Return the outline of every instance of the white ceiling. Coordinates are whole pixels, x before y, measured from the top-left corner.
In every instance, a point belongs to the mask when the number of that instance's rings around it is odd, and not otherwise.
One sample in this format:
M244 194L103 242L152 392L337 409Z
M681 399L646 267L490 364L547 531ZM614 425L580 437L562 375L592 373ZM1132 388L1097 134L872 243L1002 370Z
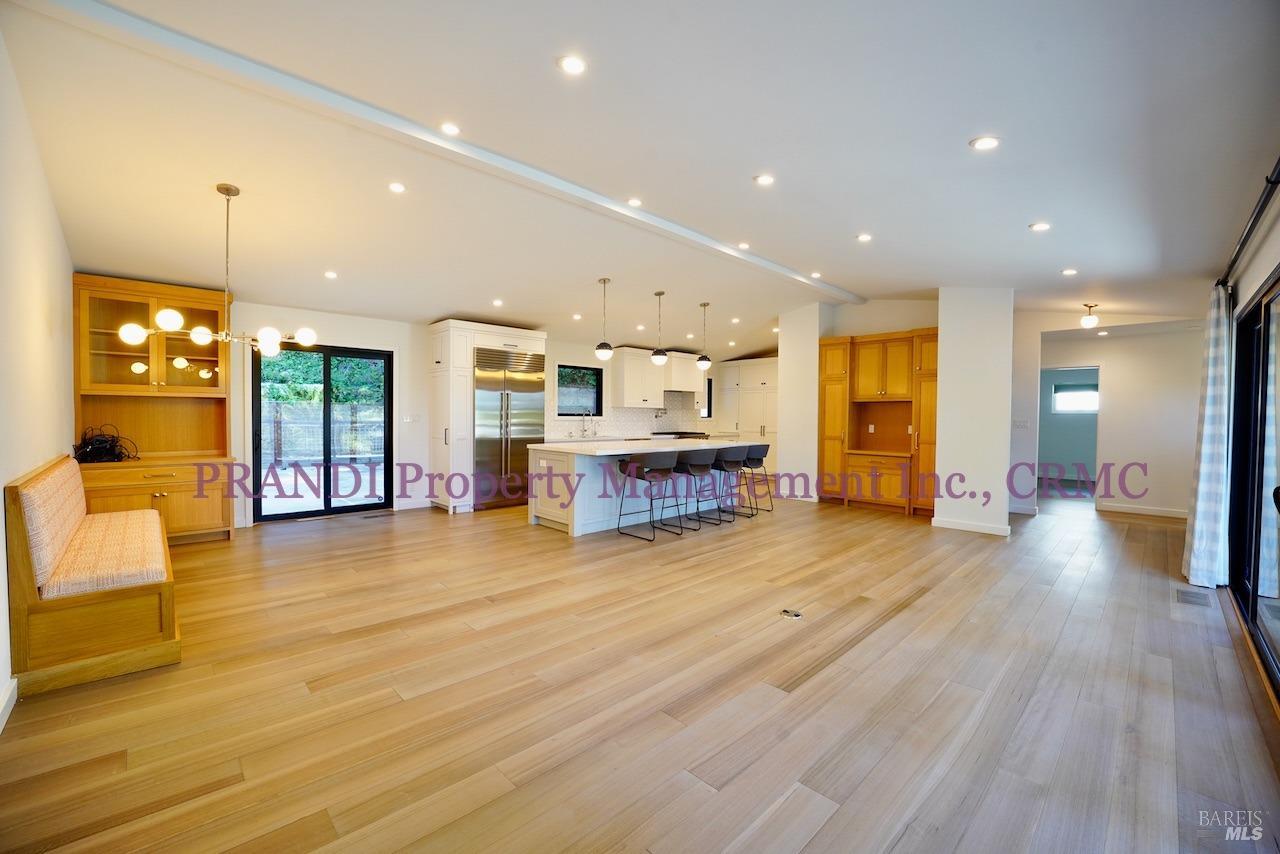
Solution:
M464 139L618 199L640 196L646 210L724 242L750 241L753 252L866 296L927 296L940 285L1016 287L1020 306L1066 310L1088 298L1110 313L1198 314L1275 156L1280 129L1273 93L1280 87L1280 5L1268 0L1162 0L811 2L408 2L125 0L118 5L168 27L428 125L457 121ZM818 295L784 277L460 162L455 158L298 105L298 101L145 44L122 45L72 13L68 19L96 34L2 3L0 23L31 113L75 262L79 268L216 284L221 276L220 179L242 185L233 223L234 286L241 298L410 320L455 315L532 325L581 341L598 338L598 276L612 275L610 341L653 346L656 288L667 289L666 344L698 329L697 302L712 301L712 356L770 348L776 314ZM568 51L587 58L587 74L568 80L553 65ZM998 152L976 155L965 142L983 132L1005 139ZM769 190L750 182L762 170L778 176ZM1027 231L1036 218L1054 223L1047 235ZM67 17L55 4L31 0L23 4ZM410 186L404 197L385 191L390 179ZM1082 271L1071 281L1057 273L1067 265Z

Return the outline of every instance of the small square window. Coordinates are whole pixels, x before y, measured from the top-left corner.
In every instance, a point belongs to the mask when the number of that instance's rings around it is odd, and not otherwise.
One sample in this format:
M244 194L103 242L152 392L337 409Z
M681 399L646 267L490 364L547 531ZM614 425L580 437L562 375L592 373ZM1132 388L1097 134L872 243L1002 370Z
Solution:
M1052 412L1057 413L1097 413L1099 409L1099 393L1097 384L1054 384L1052 392Z
M557 369L556 386L557 416L603 416L603 368L561 365Z

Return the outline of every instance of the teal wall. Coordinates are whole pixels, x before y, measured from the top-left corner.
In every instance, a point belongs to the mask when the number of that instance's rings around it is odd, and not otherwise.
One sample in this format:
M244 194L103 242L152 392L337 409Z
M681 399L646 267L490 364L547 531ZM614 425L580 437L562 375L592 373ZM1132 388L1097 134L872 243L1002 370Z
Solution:
M1097 415L1093 413L1053 413L1052 408L1052 388L1055 383L1098 383L1098 368L1048 369L1041 371L1040 392L1040 420L1038 460L1042 471L1045 464L1057 463L1067 467L1067 477L1073 477L1076 463L1086 463L1091 476L1096 473L1097 435ZM1106 401L1101 399L1099 407L1106 406Z

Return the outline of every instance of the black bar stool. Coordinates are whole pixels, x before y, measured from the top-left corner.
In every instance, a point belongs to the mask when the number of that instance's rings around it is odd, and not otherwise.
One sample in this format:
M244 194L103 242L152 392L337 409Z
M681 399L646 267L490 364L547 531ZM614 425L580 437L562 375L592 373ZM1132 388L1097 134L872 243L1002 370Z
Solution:
M769 483L765 462L770 446L766 444L750 445L743 466L748 472L749 480L749 499L757 513L761 511L772 512L774 508L773 504L772 489ZM757 477L763 480L769 500L769 507L761 507L756 489Z
M733 522L735 516L743 516L750 517L755 515L755 511L741 512L735 508L738 502L737 493L740 487L743 465L750 447L746 445L717 449L716 458L712 465L712 469L725 475L725 480L731 479L733 484L732 492L725 490L732 498L729 508L725 510L718 499L717 501L718 513L726 513L726 521Z
M677 451L652 453L618 461L619 471L626 477L644 484L649 497L648 518L651 536L647 537L624 530L621 521L623 516L646 512L642 510L623 511L627 491L625 478L620 496L617 533L652 542L656 539L656 531L660 529L681 536L684 528L680 513L679 496L674 494L677 524L675 528L663 520L667 508L668 486L674 484L673 471L677 458ZM656 521L654 515L655 487L660 487L662 500L661 511Z
M679 452L676 464L673 470L676 474L683 475L689 479L690 489L685 495L685 516L698 524L690 530L700 530L703 521L716 525L721 524L720 513L720 498L716 479L712 474L712 465L716 459L717 449L700 449ZM704 482L710 485L711 497L715 500L717 511L715 518L703 515L702 508L703 497L701 487ZM688 511L688 492L694 493L695 507L692 516Z

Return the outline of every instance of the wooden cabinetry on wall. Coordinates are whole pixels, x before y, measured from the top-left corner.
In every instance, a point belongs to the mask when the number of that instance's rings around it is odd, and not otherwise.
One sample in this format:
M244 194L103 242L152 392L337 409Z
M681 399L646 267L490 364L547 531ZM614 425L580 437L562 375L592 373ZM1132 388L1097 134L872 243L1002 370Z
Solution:
M859 336L821 339L819 353L819 497L898 507L907 512L932 512L933 494L921 495L922 476L933 475L936 443L937 333L933 328Z
M89 512L154 508L162 514L170 541L230 535L233 527L231 500L225 489L229 461L229 394L232 383L228 342L199 344L191 339L190 330L202 326L214 334L225 328L229 300L219 291L76 273L74 281L76 439L85 429L109 426L136 445L138 460L81 465ZM182 314L182 331L152 333L141 344L129 345L120 338L119 328L129 322L152 330L157 312L172 308ZM217 471L218 481L197 492L197 464L203 464L206 481Z

